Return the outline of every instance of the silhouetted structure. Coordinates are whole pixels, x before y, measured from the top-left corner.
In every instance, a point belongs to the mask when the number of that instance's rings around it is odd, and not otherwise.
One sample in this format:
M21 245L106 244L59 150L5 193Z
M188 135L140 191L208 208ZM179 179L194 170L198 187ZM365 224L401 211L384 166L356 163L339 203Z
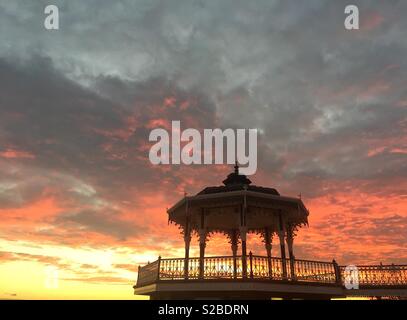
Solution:
M283 196L275 189L256 186L244 175L239 174L238 166L223 182L224 186L208 187L194 196L185 197L168 210L169 221L179 226L184 237L185 247L185 258L160 259L139 269L134 294L146 294L154 299L235 298L252 298L259 299L275 297L292 298L330 298L356 294L372 296L407 296L407 266L364 266L358 268L358 279L353 272L348 278L359 282L359 286L365 290L346 290L343 286L346 280L345 267L339 267L335 261L326 262L295 259L293 247L294 240L297 230L307 224L309 213L301 199ZM219 232L228 237L231 248L231 256L205 257L205 250L209 234ZM246 243L248 233L260 234L265 245L267 256L247 254ZM199 257L190 258L189 251L192 233L198 234L200 253ZM278 238L280 257L272 257L273 238ZM239 243L242 249L238 255ZM286 254L286 244L288 249L288 258Z

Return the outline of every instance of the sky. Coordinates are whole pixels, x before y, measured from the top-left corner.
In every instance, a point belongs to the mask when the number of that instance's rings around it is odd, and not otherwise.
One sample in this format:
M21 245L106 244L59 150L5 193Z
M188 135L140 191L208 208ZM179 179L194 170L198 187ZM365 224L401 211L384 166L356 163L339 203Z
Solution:
M255 128L259 130L258 149L258 171L250 178L254 184L276 188L282 195L300 196L310 212L309 226L301 229L294 242L296 258L330 261L334 258L342 265L352 264L407 263L407 37L407 1L351 1L360 9L360 30L344 29L344 9L349 1L223 0L52 1L59 7L60 29L51 31L44 28L44 9L48 1L0 1L0 299L134 299L132 287L137 277L137 267L159 257L183 257L183 240L176 225L169 225L166 210L186 194L193 195L205 187L219 185L232 168L226 165L152 165L148 159L150 130L159 127L168 127L172 120L180 120L183 128ZM214 235L207 244L207 255L230 254L230 247L222 236ZM251 234L247 248L258 254L266 254L258 236ZM192 240L191 256L198 254L197 239Z

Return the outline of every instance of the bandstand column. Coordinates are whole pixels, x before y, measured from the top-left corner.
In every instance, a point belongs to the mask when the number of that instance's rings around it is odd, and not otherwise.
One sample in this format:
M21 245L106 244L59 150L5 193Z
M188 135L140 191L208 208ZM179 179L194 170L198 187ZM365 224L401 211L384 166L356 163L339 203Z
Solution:
M269 278L272 278L272 235L269 229L267 228L265 228L264 235L265 244L267 255L267 260L268 268Z
M288 249L289 254L290 266L291 277L294 281L296 277L295 274L295 257L293 253L293 243L294 239L293 230L290 228L288 229L286 238Z
M238 246L238 239L237 230L232 230L230 236L231 242L231 246L233 258L233 278L236 279L237 277L237 259L236 261Z
M184 235L185 248L184 269L184 278L188 280L189 274L189 254L191 238L190 221L190 217L189 204L187 199L185 209L186 218L185 220Z
M283 279L287 279L287 266L286 261L285 242L285 234L283 220L281 213L279 215L279 233L278 231L280 245L281 255L282 267Z
M204 277L204 259L205 255L206 239L206 230L202 229L200 229L199 234L199 244L200 248L199 265L199 279L203 279Z
M204 277L204 266L205 268L204 261L205 254L206 240L206 230L204 229L205 223L204 219L205 215L205 211L202 207L199 235L199 245L200 249L199 264L199 279L203 279Z
M240 234L242 250L242 278L247 278L247 255L246 244L247 238L246 240L247 235L246 218L247 207L247 203L246 192L245 192L240 212ZM246 190L247 187L243 188Z
M243 278L247 278L247 254L246 243L247 229L245 226L241 226L239 231L240 231L241 244L242 254L242 276Z
M188 279L189 263L189 254L191 238L191 234L189 233L184 235L185 249L184 269L184 275L185 279Z

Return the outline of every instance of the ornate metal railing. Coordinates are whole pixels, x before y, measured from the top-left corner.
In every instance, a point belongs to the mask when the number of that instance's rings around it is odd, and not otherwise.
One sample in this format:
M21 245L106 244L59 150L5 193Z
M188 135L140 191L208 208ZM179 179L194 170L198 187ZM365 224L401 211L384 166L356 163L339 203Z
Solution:
M344 285L346 278L346 272L345 267L340 267L334 262L326 262L306 260L294 260L286 259L285 261L280 258L253 255L250 253L246 258L247 270L243 273L243 256L233 256L205 257L203 261L203 270L200 271L200 258L189 258L187 265L184 258L166 259L160 259L143 267L139 267L137 285L139 287L159 281L178 280L203 280L230 279L243 280L247 279L279 281ZM357 266L359 286L407 286L407 265L381 265L377 266Z
M217 257L208 257L204 258L204 264L203 279L230 279L234 278L234 259L236 262L236 276L242 274L241 256L237 256L235 259L232 257L221 256ZM175 259L160 259L160 266L159 279L162 280L191 279L199 279L200 275L199 262L199 258L190 258L188 262L188 272L187 277L185 271L185 259L181 258Z
M153 283L158 280L159 280L159 275L160 259L156 261L151 263L150 263L145 266L141 267L139 267L138 271L137 286L141 286Z
M339 283L338 267L335 262L325 262L305 260L294 260L294 275L295 280L300 281L314 282L325 283Z
M359 287L380 286L407 286L407 265L381 265L361 266L357 266L356 269L352 268L342 266L340 267L342 278L342 283L345 285L346 278L349 277L354 281L358 283ZM356 270L356 274L352 271Z

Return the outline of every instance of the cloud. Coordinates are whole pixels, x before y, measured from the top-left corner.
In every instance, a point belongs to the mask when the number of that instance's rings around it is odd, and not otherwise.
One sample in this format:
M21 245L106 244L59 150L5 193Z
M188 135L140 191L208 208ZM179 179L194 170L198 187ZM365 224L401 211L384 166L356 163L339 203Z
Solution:
M0 251L0 262L19 261L33 261L49 265L55 265L59 266L63 268L68 266L67 264L63 263L61 259L57 257L31 254L18 252L14 252Z
M88 276L90 277L70 278L61 278L61 280L70 281L76 281L88 283L94 283L103 284L109 283L113 284L126 285L126 286L133 285L133 281L126 278L114 276Z
M133 235L139 232L138 228L127 221L122 221L115 217L115 215L118 216L117 212L112 214L112 213L88 211L82 211L77 213L71 214L60 215L56 220L56 225L63 224L65 228L66 225L72 223L79 226L79 227L83 227L87 230L91 232L96 232L104 234L113 236L119 240L125 240L129 236Z
M83 233L87 231L123 240L129 237L148 233L143 216L153 209L152 203L144 203L143 199L157 199L157 193L185 185L183 173L180 169L168 174L167 169L154 171L148 159L148 135L152 125L181 118L184 127L191 126L201 128L212 127L216 121L213 104L201 92L182 89L165 79L153 79L140 83L129 82L108 78L98 78L96 85L104 95L89 90L71 81L54 68L51 59L35 56L29 63L15 64L6 59L0 60L1 77L8 82L0 103L4 116L0 119L3 144L35 155L35 157L7 157L0 160L0 175L2 179L0 191L1 207L15 210L7 212L10 227L19 219L25 219L27 228L6 231L7 237L39 237L58 242L81 241ZM38 205L44 198L53 199L55 205L54 215L43 216L43 207ZM173 194L167 204L172 202L186 189L179 189L178 194ZM125 97L121 103L114 102L115 94ZM36 229L28 221L36 221ZM191 174L199 175L194 169ZM165 213L161 204L161 214ZM188 184L194 184L190 178Z

